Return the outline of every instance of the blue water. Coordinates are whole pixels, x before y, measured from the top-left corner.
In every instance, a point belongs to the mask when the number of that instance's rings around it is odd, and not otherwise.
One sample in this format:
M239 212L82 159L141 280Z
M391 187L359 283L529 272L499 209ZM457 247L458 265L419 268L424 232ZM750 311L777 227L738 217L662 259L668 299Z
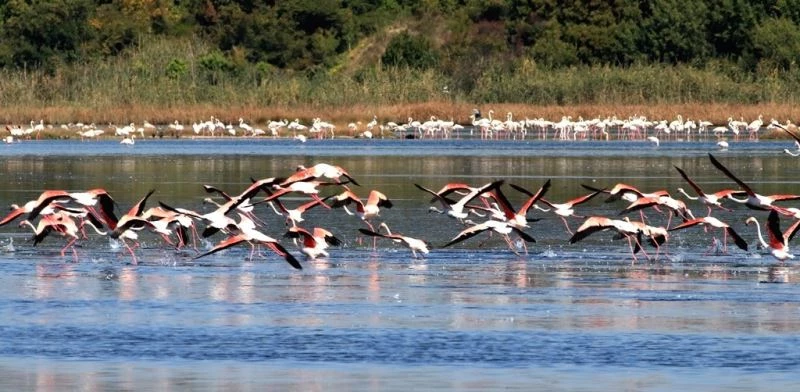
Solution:
M659 260L633 263L625 243L599 233L576 245L565 244L566 232L560 220L543 214L528 232L538 239L527 253L513 254L499 237L474 239L415 260L406 248L381 240L374 251L370 240L358 241L356 217L322 209L309 215L308 221L330 228L346 242L323 260L303 260L303 271L293 271L284 261L261 248L251 261L248 247L236 248L194 261L195 250L172 251L153 235L143 235L136 266L124 249L97 235L79 243L76 258L58 255L64 240L52 238L33 248L23 230L9 224L0 233L0 389L53 390L75 389L376 390L492 390L798 390L800 366L800 280L795 263L778 263L761 251L706 252L712 235L700 228L675 233ZM398 202L381 216L395 230L443 244L459 230L449 218L427 213L427 196L406 189L412 181L439 185L450 179L511 178L531 188L552 177L556 199L582 192L576 182L632 180L638 185L683 186L670 165L679 164L712 187L733 187L708 167L706 155L710 151L758 186L792 190L798 186L791 168L796 162L781 153L787 142L738 143L726 152L717 152L713 143L662 143L659 148L637 142L531 142L334 140L336 141L234 140L146 140L129 149L114 142L24 142L0 148L8 163L7 176L28 190L4 193L3 203L21 202L53 183L80 190L99 183L112 189L121 211L141 197L141 189L157 188L159 199L199 209L200 183L248 184L247 176L284 175L299 161L341 162L362 184L359 194L378 187ZM753 230L740 222L751 212L733 205L735 211L726 216L750 243L756 242ZM644 165L636 170L613 165L587 176L592 160L627 161ZM592 214L614 215L622 206L595 201L585 208ZM114 168L113 175L86 176L86 164ZM181 168L180 174L158 172L150 163L165 162ZM191 168L206 160L221 165L214 174ZM268 219L269 234L279 239L283 222ZM59 172L50 161L66 163L72 169ZM300 257L289 239L280 241ZM706 208L693 203L696 214L704 214ZM132 177L135 185L120 185ZM10 175L9 167L23 168ZM175 183L189 188L178 192Z

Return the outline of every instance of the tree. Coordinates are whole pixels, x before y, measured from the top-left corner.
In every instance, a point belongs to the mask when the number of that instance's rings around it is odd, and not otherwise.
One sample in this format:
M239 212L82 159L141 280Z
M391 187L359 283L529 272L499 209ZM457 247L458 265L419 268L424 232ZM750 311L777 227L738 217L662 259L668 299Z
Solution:
M74 61L82 58L81 45L92 37L92 31L87 22L94 4L89 0L57 0L28 2L21 0L11 0L5 5L2 38L6 53L6 63L1 65L28 66L41 66L52 67L60 61Z
M705 3L691 0L653 0L642 2L640 7L643 16L642 27L639 44L639 51L646 55L650 61L659 62L676 63L696 61L704 61L710 54L710 46L706 38L707 9Z
M787 18L768 18L761 23L755 30L753 34L753 44L756 54L761 60L762 64L767 63L784 70L787 70L800 64L800 31L797 24Z
M388 45L382 57L383 64L390 66L406 66L423 69L433 67L437 62L437 54L430 42L427 38L420 36L416 36L403 32L394 37Z

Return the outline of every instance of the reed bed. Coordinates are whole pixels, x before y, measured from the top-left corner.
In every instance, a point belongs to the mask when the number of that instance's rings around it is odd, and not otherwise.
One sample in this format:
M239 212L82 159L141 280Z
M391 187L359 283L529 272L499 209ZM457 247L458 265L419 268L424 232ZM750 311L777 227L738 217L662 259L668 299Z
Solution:
M475 79L467 83L444 70L421 70L369 67L351 72L326 71L296 72L275 69L265 64L250 64L235 55L223 56L199 40L166 40L152 39L124 56L61 67L53 73L27 70L0 70L0 121L11 124L24 124L41 119L52 124L75 122L106 124L140 123L145 120L163 124L179 121L184 124L205 120L212 116L235 123L240 116L253 125L279 119L298 119L306 123L317 117L342 127L351 122L368 122L376 115L380 121L405 122L409 117L421 120L434 116L468 125L473 108L478 108L486 115L493 109L495 118L505 119L506 112L512 112L515 118L542 118L557 120L564 116L576 118L645 116L652 119L673 119L677 116L723 124L730 118L753 120L761 114L767 122L772 118L782 121L799 118L793 91L800 89L800 77L789 72L741 73L734 65L715 63L700 68L686 66L642 65L620 68L602 66L553 69L540 67L528 59L489 66Z

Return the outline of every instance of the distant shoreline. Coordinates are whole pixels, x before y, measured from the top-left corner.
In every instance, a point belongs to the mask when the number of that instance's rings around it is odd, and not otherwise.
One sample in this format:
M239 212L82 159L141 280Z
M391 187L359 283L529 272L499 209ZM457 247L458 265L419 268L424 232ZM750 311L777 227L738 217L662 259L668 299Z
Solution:
M321 107L310 105L282 106L233 106L189 105L174 107L131 105L108 108L94 108L67 106L0 106L0 122L5 125L27 126L32 121L58 126L71 123L95 123L100 129L113 124L123 126L131 122L140 127L144 120L163 127L176 121L190 128L192 123L205 121L214 115L224 123L236 126L240 117L250 125L264 127L271 120L298 120L308 126L315 117L336 125L337 131L344 131L350 122L363 126L376 117L379 124L390 122L404 123L409 117L421 121L428 120L431 116L469 126L473 109L479 109L485 118L491 109L495 119L505 120L507 113L512 112L515 120L542 118L552 121L558 121L564 116L570 116L572 120L615 117L625 119L634 116L644 116L653 121L663 120L672 121L680 114L684 120L706 120L718 125L726 125L729 117L738 120L751 121L762 115L766 125L773 117L784 124L787 119L797 123L800 118L800 105L772 103L757 105L747 104L701 103L630 105L589 104L565 106L550 105L545 106L516 103L486 103L426 102L420 103L385 105L360 105L333 107Z

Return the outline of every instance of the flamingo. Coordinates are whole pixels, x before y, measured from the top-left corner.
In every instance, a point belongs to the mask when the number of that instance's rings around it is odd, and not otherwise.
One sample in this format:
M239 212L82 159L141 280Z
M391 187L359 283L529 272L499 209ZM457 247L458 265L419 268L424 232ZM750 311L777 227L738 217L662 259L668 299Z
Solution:
M749 133L749 138L756 141L759 139L758 134L759 131L763 125L763 116L759 113L758 119L753 121L748 126L747 124L747 129Z
M380 227L386 228L387 234L376 232L363 228L359 228L360 232L365 235L390 239L396 242L401 243L410 249L414 258L418 258L417 252L427 255L429 252L429 244L423 240L407 236L397 233L393 234L386 223L381 223Z
M275 178L265 178L254 182L244 191L236 196L230 196L223 193L223 197L227 196L227 201L219 205L217 209L209 213L203 214L187 209L172 207L161 202L159 204L164 208L168 210L184 214L204 221L207 225L202 234L203 238L208 237L220 231L231 231L236 229L237 223L232 219L226 215L235 210L247 200L251 199L254 196L261 190L268 189L267 187L274 184L276 180Z
M774 206L773 203L778 201L795 200L800 199L800 195L789 195L783 194L767 196L761 195L756 193L745 183L732 174L728 169L709 153L709 157L713 165L725 174L729 178L735 182L746 192L748 197L745 199L738 199L732 196L727 197L736 202L743 204L749 208L757 210L767 210L776 209L780 212L789 215L783 207Z
M508 200L499 187L492 189L491 193L498 202L506 222L515 227L520 229L529 227L527 217L529 209L534 206L536 202L542 198L550 188L551 182L549 178L542 187L534 194L523 188L512 184L513 188L528 195L528 200L521 206L519 210L515 211Z
M275 210L274 203L270 203L270 206L278 213L282 212L282 215L286 214L287 225L290 221L294 227L297 223L303 221L302 214L308 210L318 205L324 206L327 208L331 208L327 204L323 203L332 196L329 196L323 199L318 198L305 203L293 209L287 209L283 203L279 199L274 199L281 211Z
M642 197L650 197L669 196L669 193L665 190L661 190L649 193L645 193L633 186L621 183L617 183L611 190L599 189L581 183L582 187L593 192L600 192L609 194L609 196L605 202L607 203L616 201L621 199L629 202L633 202Z
M620 213L620 215L630 212L643 209L649 207L662 206L667 207L670 211L669 219L666 226L670 225L673 214L677 214L684 222L690 219L694 219L694 216L683 201L675 199L669 196L659 196L657 197L642 197L633 202Z
M329 255L326 250L329 245L334 246L338 246L342 244L341 240L336 237L329 231L323 228L315 227L312 232L297 226L291 226L284 235L284 237L296 239L302 237L303 240L301 250L309 259L315 259L319 257L328 257Z
M152 188L145 196L132 206L130 210L120 217L110 235L111 239L119 239L128 250L132 256L133 264L138 264L138 262L132 248L123 240L126 238L136 240L137 236L135 232L146 227L153 227L152 223L142 217L147 199L156 191Z
M660 145L660 141L657 137L653 136L649 136L646 138L649 142L653 143L655 147L659 147Z
M787 149L782 150L787 154L794 157L800 156L800 137L790 130L776 121L772 120L772 124L782 129L793 138L795 142L795 146L798 151L796 154L792 152Z
M244 119L240 117L239 120L239 127L244 130L245 134L249 133L253 133L253 127L248 124L244 122Z
M732 195L741 196L747 193L743 191L727 190L723 190L710 194L705 193L694 181L690 179L687 175L681 168L674 166L674 167L680 174L695 191L699 195L696 197L692 197L685 192L683 188L678 188L678 191L691 200L699 200L708 207L708 215L711 215L711 210L713 206L727 211L731 211L730 209L726 208L721 205L721 200Z
M295 269L301 270L302 266L297 259L282 246L278 241L255 229L255 225L253 221L240 213L240 223L234 225L239 233L231 235L220 242L210 250L193 258L196 259L201 258L244 242L248 242L251 247L251 258L254 251L254 244L263 244L280 256Z
M493 231L503 235L504 238L510 249L516 254L518 254L509 236L510 232L514 232L520 236L524 241L534 243L535 239L520 229L513 226L505 222L494 220L488 220L479 224L473 224L474 222L467 220L466 223L470 223L472 225L458 233L454 238L441 247L444 248L473 237L486 231Z
M12 203L12 211L1 220L0 221L0 226L7 224L23 214L28 214L27 220L33 220L46 209L48 213L52 213L52 210L48 208L52 203L56 202L69 200L70 196L68 192L61 190L49 190L42 192L38 198L27 202L21 206Z
M61 257L65 256L66 249L72 247L74 257L77 259L77 253L72 245L79 239L79 228L73 219L65 213L58 212L53 214L43 216L35 227L29 220L24 220L19 223L20 227L28 225L33 230L34 234L33 240L34 247L41 242L49 234L54 231L59 233L63 236L71 237L70 241L60 250Z
M277 190L263 200L266 201L271 201L291 192L299 192L310 196L316 200L320 200L318 186L333 185L337 183L324 182L313 180L309 181L300 181L289 183L288 185L282 186L278 184L273 185L273 188Z
M331 207L335 208L347 206L352 203L356 204L356 213L363 222L364 222L374 231L373 227L369 220L379 215L380 207L390 208L393 206L392 202L382 193L376 190L372 190L369 195L366 203L362 202L360 198L348 189L334 197Z
M732 227L716 218L711 216L707 216L705 217L697 218L689 220L668 230L671 231L679 230L698 225L708 225L713 227L722 229L724 234L723 241L723 252L727 254L727 238L730 234L738 248L746 251L748 250L748 246L745 240L740 237Z
M90 212L101 217L106 225L113 230L116 226L118 219L114 213L115 202L108 192L104 189L100 188L96 188L83 192L77 192L69 193L69 197L74 201L88 208ZM99 213L93 208L99 203L100 205L100 209Z
M418 184L414 184L417 188L433 195L436 199L440 201L443 207L441 210L432 205L429 210L430 211L445 214L456 219L463 222L468 216L468 212L464 211L465 206L476 197L484 193L498 188L503 182L503 180L498 180L484 185L478 188L474 188L466 195L462 197L459 201L455 203L433 191Z
M554 213L560 217L565 225L567 232L573 234L565 217L573 216L582 218L584 216L575 215L574 207L590 200L605 190L598 190L592 193L576 198L572 199L562 203L554 203L542 198L541 201L545 204L552 208ZM521 189L513 184L510 185L516 189L521 190Z
M189 228L192 233L192 244L196 251L196 238L198 237L193 219L187 215L168 210L160 206L150 208L143 212L141 218L147 220L151 223L155 232L161 235L168 244L175 245L178 250L187 244L188 232ZM178 237L178 244L173 244L169 237L172 233L174 227L177 239Z
M745 222L748 226L753 222L756 226L758 238L762 246L766 249L770 249L771 254L779 261L783 261L787 259L794 258L794 255L789 252L788 242L794 237L800 227L800 220L795 221L783 234L780 229L778 213L773 209L769 214L766 224L769 242L766 242L762 236L759 224L755 217L749 217Z
M130 137L126 137L121 140L120 143L120 144L132 146L135 144L134 138L135 140L135 135L130 135Z
M587 218L584 222L575 232L569 240L569 244L573 244L585 238L594 233L607 230L614 230L621 236L627 239L634 261L637 260L636 254L641 249L641 240L642 232L638 226L631 223L627 217L623 220L609 218L601 216L593 216Z
M339 166L332 165L325 163L318 163L311 167L307 168L303 166L298 166L298 171L280 183L281 186L286 186L292 183L302 181L306 181L310 179L316 179L322 177L331 178L341 185L340 177L345 177L349 182L359 186L353 177L351 177L347 171Z

